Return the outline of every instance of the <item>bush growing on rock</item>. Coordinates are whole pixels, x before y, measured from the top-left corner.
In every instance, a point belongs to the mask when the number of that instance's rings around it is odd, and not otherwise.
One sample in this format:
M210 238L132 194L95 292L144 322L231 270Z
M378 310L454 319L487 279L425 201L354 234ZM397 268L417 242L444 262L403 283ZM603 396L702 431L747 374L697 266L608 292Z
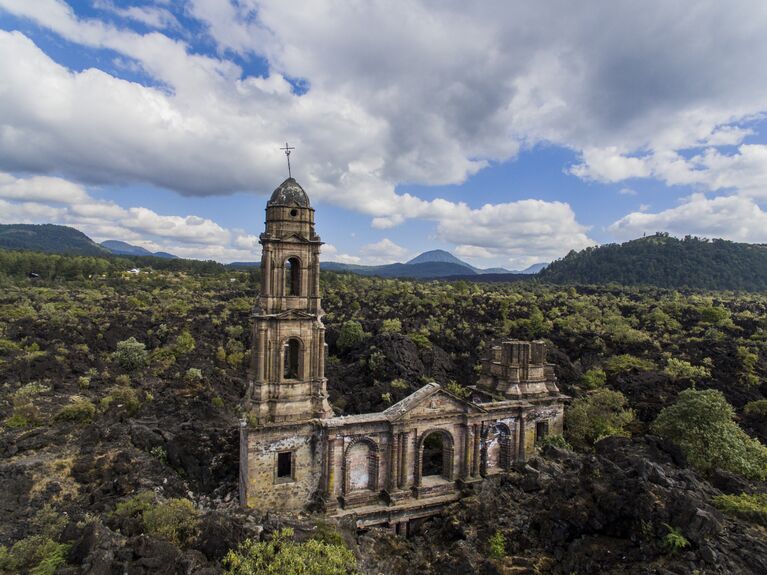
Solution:
M386 334L397 333L401 333L402 329L401 321L397 318L392 319L387 319L383 320L381 328L380 333Z
M590 447L602 438L613 435L628 435L624 428L635 419L633 410L627 408L627 401L624 395L619 392L607 389L602 389L592 394L575 400L569 410L566 411L565 418L566 431L565 436L568 442L575 447L583 449Z
M133 336L125 340L117 343L117 349L114 355L116 362L124 369L128 371L134 371L146 366L148 357L145 344L138 341Z
M489 554L492 559L502 559L506 554L506 542L504 534L501 531L497 530L490 538L488 542L489 546Z
M764 493L754 494L743 493L739 495L720 495L713 498L715 506L727 513L767 527L767 494Z
M287 527L275 533L269 541L255 541L248 538L234 550L230 550L223 561L226 575L294 575L300 573L316 575L358 575L355 555L343 545L329 543L312 538L302 544L292 540L293 530Z
M170 541L178 545L186 545L196 537L200 522L199 513L189 499L177 498L157 505L143 511L142 518L145 528L148 533Z
M655 369L655 365L652 361L636 357L629 354L624 354L611 357L605 362L604 367L605 371L610 374L616 375L633 371L650 371Z
M360 344L366 339L367 335L364 331L361 324L355 320L349 320L342 325L336 344L340 351L345 351L354 347Z
M592 368L585 372L581 378L581 383L588 389L596 389L602 387L606 382L606 374L604 370L600 368Z
M196 536L199 528L200 521L199 512L188 499L178 498L158 503L153 492L145 491L118 504L112 513L113 517L120 519L140 519L143 529L148 533L157 537L165 539L179 545L189 544Z
M56 414L55 419L61 421L67 421L79 423L86 423L91 421L96 411L96 407L91 401L86 398L76 396L71 399L71 403L63 408Z
M767 476L767 448L758 441L749 437L734 421L734 410L722 393L716 390L702 390L688 389L681 392L676 402L662 410L652 426L652 431L678 445L682 450L692 466L703 472L709 472L719 468L753 479L764 480Z
M673 380L683 380L700 381L711 377L710 369L704 366L695 366L688 362L677 358L668 358L664 372Z
M105 410L113 405L124 410L129 415L134 415L138 410L140 406L140 401L138 395L134 389L127 387L122 387L118 386L112 388L108 395L101 399L100 404L101 408Z
M190 353L195 349L196 345L195 339L188 330L183 330L176 339L173 347L173 351L177 358Z
M70 545L58 543L54 540L43 535L33 535L16 542L10 550L0 545L0 572L7 573L17 573L26 572L32 575L53 575L58 568L66 564L66 558Z

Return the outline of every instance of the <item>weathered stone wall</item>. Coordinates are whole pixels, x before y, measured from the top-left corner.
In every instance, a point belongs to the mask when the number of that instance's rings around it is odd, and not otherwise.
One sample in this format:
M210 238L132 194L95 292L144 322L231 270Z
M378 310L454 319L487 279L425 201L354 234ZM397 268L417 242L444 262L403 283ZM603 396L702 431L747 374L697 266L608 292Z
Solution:
M242 440L245 447L245 459L240 465L246 467L245 484L247 506L260 510L302 511L320 486L322 478L322 442L315 426L310 425L242 428ZM277 478L277 457L280 452L292 452L292 478Z

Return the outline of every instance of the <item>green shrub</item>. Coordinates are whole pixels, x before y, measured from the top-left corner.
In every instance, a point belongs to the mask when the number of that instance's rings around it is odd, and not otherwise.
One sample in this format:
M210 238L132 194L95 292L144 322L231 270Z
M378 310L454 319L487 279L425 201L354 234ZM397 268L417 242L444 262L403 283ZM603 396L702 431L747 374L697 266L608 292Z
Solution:
M112 513L113 516L123 518L136 517L140 516L147 510L154 506L155 500L155 494L151 491L144 491L124 501L118 503Z
M683 380L700 381L711 377L710 369L704 366L694 366L687 361L675 358L668 358L664 372L673 380Z
M501 559L506 556L506 542L504 534L500 530L496 530L489 540L489 553L491 558L496 560Z
M471 394L471 390L459 384L454 380L450 380L446 387L446 391L460 398L468 398Z
M248 538L234 550L229 551L223 561L226 575L294 575L298 574L325 575L358 575L355 555L344 546L311 539L303 543L292 541L293 529L287 528L276 532L269 541L255 541Z
M78 387L81 389L86 389L90 387L91 382L91 378L87 376L82 376L78 378Z
M576 399L565 413L566 438L569 443L578 448L588 448L600 439L612 435L619 435L626 436L625 427L634 420L634 412L626 407L627 403L625 396L619 392L606 389L601 389L583 398Z
M754 494L743 493L739 495L721 495L713 497L713 502L715 506L725 512L751 522L767 527L767 494L764 493Z
M539 441L538 445L542 447L549 445L560 448L565 449L571 450L572 446L568 442L563 435L557 434L553 434L551 435L547 435Z
M668 530L668 532L664 538L664 546L669 553L673 554L689 546L689 542L680 530L676 529L668 524L663 524Z
M211 402L213 406L220 409L224 407L225 405L224 401L220 396L216 396L212 398Z
M158 459L163 463L167 463L167 451L161 446L156 446L151 448L149 452L150 454Z
M113 405L124 410L129 415L134 415L138 410L140 406L140 401L138 395L134 389L127 387L122 387L118 386L112 388L109 394L100 401L101 408L105 410Z
M241 368L245 357L245 352L241 351L238 352L234 352L229 354L226 361L230 366L234 368Z
M761 399L763 400L758 400L747 403L744 407L744 414L753 417L759 418L763 418L767 419L767 399Z
M176 498L157 505L143 512L142 517L146 531L155 536L166 539L178 545L187 545L197 534L200 520L199 513L188 499Z
M117 349L114 355L115 361L124 369L128 371L134 371L146 366L148 358L148 354L144 343L138 342L133 336L128 339L117 343Z
M606 382L606 372L600 368L592 368L584 373L581 378L581 383L588 389L596 389L602 387Z
M402 329L401 321L396 318L392 319L387 319L383 320L381 328L380 333L388 334L397 333L401 333Z
M392 402L392 396L390 392L386 392L381 394L381 401L387 404L391 404Z
M404 390L408 389L408 385L404 380L400 378L393 379L390 383L391 388L397 390Z
M703 472L709 472L719 468L753 479L764 480L767 476L767 448L758 441L749 437L734 421L734 411L721 392L714 390L703 390L687 389L680 393L676 402L661 411L651 428L653 432L675 443L682 449L691 465Z
M91 401L86 398L76 396L71 399L71 403L63 408L56 414L55 419L62 421L68 421L80 423L87 423L91 421L96 411L96 407Z
M361 324L357 321L353 320L348 320L341 327L338 339L336 343L337 347L342 351L345 351L354 347L362 343L368 336L364 331Z
M428 337L421 333L413 333L408 336L410 340L414 343L421 349L427 350L432 348L432 344Z
M197 382L202 381L203 377L202 372L199 368L189 368L185 374L185 380L192 382Z
M178 359L178 357L189 354L195 349L196 345L194 338L188 330L184 330L176 339L173 348L174 353Z
M144 529L147 533L170 541L178 545L185 545L192 541L197 534L200 520L199 513L188 499L180 498L158 503L153 492L145 491L117 505L111 515L121 518L140 518Z
M30 402L15 404L13 408L12 415L4 421L4 425L8 428L17 429L36 426L42 424L42 418L39 409Z
M16 573L26 572L32 575L53 575L58 568L66 564L66 557L70 547L66 544L61 544L48 537L41 535L33 535L16 542L10 550L0 551L0 572Z
M652 361L640 358L627 354L610 357L604 364L604 368L607 373L612 375L616 375L633 371L652 371L656 366Z

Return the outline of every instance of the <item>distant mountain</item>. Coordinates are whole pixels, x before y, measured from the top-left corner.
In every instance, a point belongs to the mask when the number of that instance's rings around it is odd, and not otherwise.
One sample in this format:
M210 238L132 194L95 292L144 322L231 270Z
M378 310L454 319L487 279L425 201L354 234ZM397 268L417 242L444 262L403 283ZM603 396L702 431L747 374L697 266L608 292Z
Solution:
M467 263L461 260L449 252L439 249L424 252L417 256L406 262L407 265L412 265L424 263L449 263L463 266L473 270L477 269Z
M473 276L479 274L464 265L448 262L427 262L417 263L398 263L376 266L370 266L332 262L321 262L321 270L348 272L372 276L423 279L439 278L458 275L463 276Z
M536 263L524 269L513 272L513 273L526 274L535 274L541 271L546 268L549 264L545 262L539 262L541 263Z
M47 224L36 225L28 224L0 224L0 249L35 251L53 253L62 253L91 256L103 256L111 253L107 249L94 242L88 236L76 229L66 226Z
M371 276L419 279L432 279L449 277L470 276L492 273L505 274L511 273L503 268L480 269L470 265L444 250L432 250L423 253L405 263L397 263L382 265L370 265L350 264L338 262L321 262L321 270L328 271L347 272ZM260 267L260 262L231 262L230 267Z
M169 259L176 259L179 257L166 252L152 252L142 247L133 245L119 240L108 240L100 243L100 245L107 249L112 253L117 255L140 256L151 256Z
M501 267L484 269L475 267L444 250L438 249L424 252L405 263L408 265L414 265L426 263L441 263L459 265L464 267L476 274L486 274L490 273L494 274L513 273L517 273ZM518 272L522 274L527 272Z
M745 290L754 291L767 290L767 245L738 243L719 239L710 240L693 237L678 239L662 233L619 244L610 244L588 248L579 252L572 251L565 257L552 263L537 275L540 281L555 283L649 285L667 288L689 288L719 290Z

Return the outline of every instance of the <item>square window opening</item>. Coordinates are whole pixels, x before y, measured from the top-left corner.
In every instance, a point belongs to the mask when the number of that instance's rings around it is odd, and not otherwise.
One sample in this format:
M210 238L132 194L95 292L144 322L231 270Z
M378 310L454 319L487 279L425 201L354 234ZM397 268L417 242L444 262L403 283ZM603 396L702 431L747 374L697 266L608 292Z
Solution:
M277 479L286 478L292 478L292 452L279 452L277 459Z

